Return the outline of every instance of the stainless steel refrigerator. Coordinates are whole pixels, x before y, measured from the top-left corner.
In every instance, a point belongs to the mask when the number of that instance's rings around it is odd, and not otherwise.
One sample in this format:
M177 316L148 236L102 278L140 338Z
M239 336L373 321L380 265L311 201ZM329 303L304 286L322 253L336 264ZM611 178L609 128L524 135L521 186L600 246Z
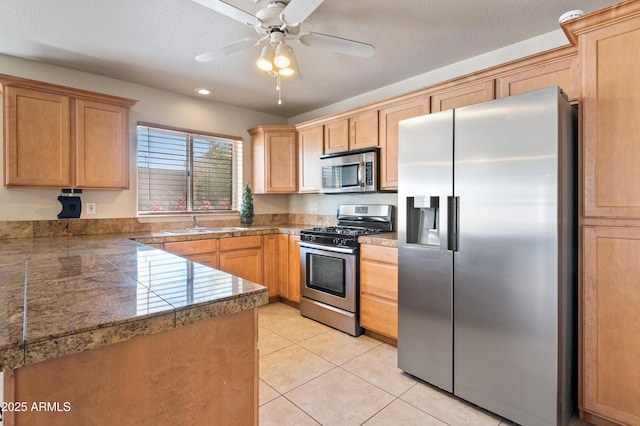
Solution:
M576 255L575 169L576 151L575 112L557 86L497 100L402 121L399 126L399 182L398 199L399 297L398 363L401 370L521 425L565 425L573 409L575 373Z

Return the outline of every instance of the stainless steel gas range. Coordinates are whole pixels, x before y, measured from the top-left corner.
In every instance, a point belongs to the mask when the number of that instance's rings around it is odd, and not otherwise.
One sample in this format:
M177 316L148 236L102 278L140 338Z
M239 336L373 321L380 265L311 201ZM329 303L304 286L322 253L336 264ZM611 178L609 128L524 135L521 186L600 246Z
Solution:
M301 267L301 291L300 310L302 315L333 327L354 336L361 335L363 331L359 323L359 249L358 236L393 231L394 205L385 205L344 204L339 206L337 214L338 226L322 227L302 230L300 245Z

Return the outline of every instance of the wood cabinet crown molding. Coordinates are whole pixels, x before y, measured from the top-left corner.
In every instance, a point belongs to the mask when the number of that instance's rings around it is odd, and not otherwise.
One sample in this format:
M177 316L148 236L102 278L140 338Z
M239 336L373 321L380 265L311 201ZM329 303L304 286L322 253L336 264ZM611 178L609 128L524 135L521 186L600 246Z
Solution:
M69 96L75 98L87 99L110 103L130 108L138 102L137 100L116 96L95 92L49 83L27 79L10 75L0 74L0 93L4 93L4 87L9 86L13 86L32 89Z
M618 4L607 7L593 12L576 19L573 19L561 24L562 29L572 45L578 46L578 36L604 26L614 25L640 14L640 1L636 0L628 0Z

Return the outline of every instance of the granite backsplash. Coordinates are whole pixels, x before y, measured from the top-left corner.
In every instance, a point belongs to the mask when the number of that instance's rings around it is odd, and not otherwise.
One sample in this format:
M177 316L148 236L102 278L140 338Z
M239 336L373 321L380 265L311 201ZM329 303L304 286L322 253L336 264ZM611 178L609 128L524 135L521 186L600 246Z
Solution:
M169 230L183 229L194 225L190 216L183 221L171 221L167 222L159 221L150 222L146 221L142 222L136 218L84 219L42 220L34 221L0 221L0 239L68 236L133 233L158 232ZM253 224L257 226L286 225L304 225L327 226L336 225L336 216L327 215L290 214L259 214L254 217ZM228 227L243 226L238 219L219 220L203 214L198 216L200 225L208 227Z

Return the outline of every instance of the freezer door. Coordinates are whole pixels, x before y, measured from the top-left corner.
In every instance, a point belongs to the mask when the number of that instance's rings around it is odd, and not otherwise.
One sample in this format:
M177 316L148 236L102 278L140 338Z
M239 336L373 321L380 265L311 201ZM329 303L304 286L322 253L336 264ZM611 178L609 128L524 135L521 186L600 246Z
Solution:
M453 190L453 111L446 111L399 122L399 133L398 245L399 249L398 340L398 366L404 371L448 391L453 390L452 373L452 253L448 248L448 200Z
M558 259L559 175L558 162L560 124L558 120L561 99L557 88L550 88L456 110L455 147L455 192L459 199L459 246L454 255L455 306L454 311L454 394L522 425L556 425L558 365Z

